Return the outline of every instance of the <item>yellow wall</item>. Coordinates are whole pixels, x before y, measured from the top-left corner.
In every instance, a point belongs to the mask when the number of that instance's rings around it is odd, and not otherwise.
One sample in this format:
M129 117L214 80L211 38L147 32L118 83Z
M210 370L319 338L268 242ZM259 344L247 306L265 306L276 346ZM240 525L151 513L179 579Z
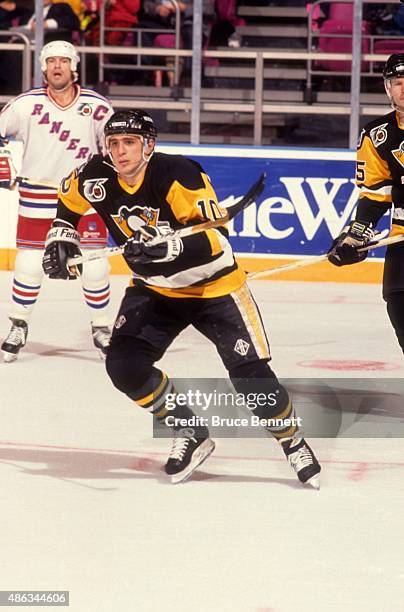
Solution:
M379 261L366 261L356 265L346 266L339 268L326 261L291 271L284 271L266 278L276 280L289 280L319 282L343 282L366 283L381 283L383 271L383 262ZM277 259L253 258L240 257L238 260L242 267L248 272L268 269L292 263L299 260L287 259ZM266 279L264 275L260 280Z
M292 271L280 273L269 278L276 280L290 280L328 282L381 283L382 279L383 266L383 262L379 261L365 261L360 264L338 268L326 262L317 263L310 266ZM250 272L272 268L291 263L297 260L287 259L257 258L239 257L238 260L243 268L248 272ZM7 270L12 270L14 266L15 254L15 249L0 249L0 269ZM122 256L118 255L110 258L111 270L111 274L130 274L130 271Z
M14 270L14 265L16 253L16 249L0 249L0 270ZM119 256L110 257L111 273L114 274L130 274L130 270L127 265L122 256L120 254Z

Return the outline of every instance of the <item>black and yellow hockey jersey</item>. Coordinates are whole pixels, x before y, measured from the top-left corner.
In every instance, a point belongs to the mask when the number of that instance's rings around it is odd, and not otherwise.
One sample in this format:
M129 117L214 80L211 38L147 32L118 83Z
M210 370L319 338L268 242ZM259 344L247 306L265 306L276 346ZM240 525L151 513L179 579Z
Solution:
M133 187L125 183L116 172L109 157L97 155L63 181L59 194L57 218L70 222L76 227L80 217L91 208L95 209L103 219L116 243L121 246L142 225L168 226L175 230L217 218L221 215L216 195L208 177L198 163L182 156L154 153L148 164L143 179ZM151 263L137 269L135 282L141 282L152 289L170 297L217 297L235 291L245 282L245 274L236 264L226 228L217 228L183 238L184 251L174 261L165 263Z
M356 216L358 220L370 222L375 226L385 212L393 206L392 225L392 234L404 233L404 124L400 123L398 114L394 111L382 117L368 123L362 131L358 145L356 178L360 193Z

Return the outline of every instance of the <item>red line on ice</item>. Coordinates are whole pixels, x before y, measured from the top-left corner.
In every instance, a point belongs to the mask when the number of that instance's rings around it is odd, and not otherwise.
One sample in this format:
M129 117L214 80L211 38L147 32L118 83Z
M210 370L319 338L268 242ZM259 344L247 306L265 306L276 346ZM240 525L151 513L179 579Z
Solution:
M162 456L166 457L168 453L164 452L141 451L116 449L77 447L58 445L54 445L25 443L10 441L4 441L0 440L0 446L30 447L36 449L62 450L98 453L102 452L114 454L130 455L144 457ZM210 457L214 459L237 461L248 461L285 462L284 457L247 456L235 455L220 455L216 453ZM404 461L367 461L363 462L368 470L371 466L404 467ZM351 460L320 460L324 464L347 465L353 464L358 465L358 459Z
M365 475L368 470L369 466L368 462L358 462L352 469L348 474L347 477L349 480L358 481L363 479Z

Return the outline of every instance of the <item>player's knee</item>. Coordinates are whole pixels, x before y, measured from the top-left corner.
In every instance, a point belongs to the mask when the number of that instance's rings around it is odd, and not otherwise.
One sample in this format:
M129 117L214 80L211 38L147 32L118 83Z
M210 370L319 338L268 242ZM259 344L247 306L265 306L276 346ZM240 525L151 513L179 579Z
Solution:
M107 352L106 361L106 370L114 386L122 392L132 397L136 394L137 390L141 388L146 380L150 377L153 367L149 360L144 358L142 352L132 338L128 337L126 338L120 338L112 342Z
M28 282L34 282L40 284L43 276L42 265L43 251L35 249L18 249L15 262L15 276L18 276L21 280L22 283L24 279Z
M107 258L100 258L100 259L92 261L85 262L83 265L82 284L87 285L93 283L99 283L107 281L109 273L110 268L109 263Z
M114 386L119 390L127 395L131 396L142 386L142 382L149 376L151 367L139 365L136 360L128 360L116 353L112 350L108 350L106 360L106 370Z
M229 374L236 392L243 395L247 406L260 418L268 419L279 415L289 405L289 394L279 381L276 375L270 367L267 361L263 359L250 363L245 363L230 370Z

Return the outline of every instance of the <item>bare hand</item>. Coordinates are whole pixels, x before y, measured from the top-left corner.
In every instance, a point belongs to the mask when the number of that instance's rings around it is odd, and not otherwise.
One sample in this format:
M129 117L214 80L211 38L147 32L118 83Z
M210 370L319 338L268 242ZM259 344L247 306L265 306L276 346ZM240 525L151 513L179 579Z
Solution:
M16 8L16 3L10 0L5 0L1 2L0 3L0 8L10 12L15 10Z
M170 15L172 11L171 11L170 7L161 4L156 6L156 13L162 18L166 18Z

